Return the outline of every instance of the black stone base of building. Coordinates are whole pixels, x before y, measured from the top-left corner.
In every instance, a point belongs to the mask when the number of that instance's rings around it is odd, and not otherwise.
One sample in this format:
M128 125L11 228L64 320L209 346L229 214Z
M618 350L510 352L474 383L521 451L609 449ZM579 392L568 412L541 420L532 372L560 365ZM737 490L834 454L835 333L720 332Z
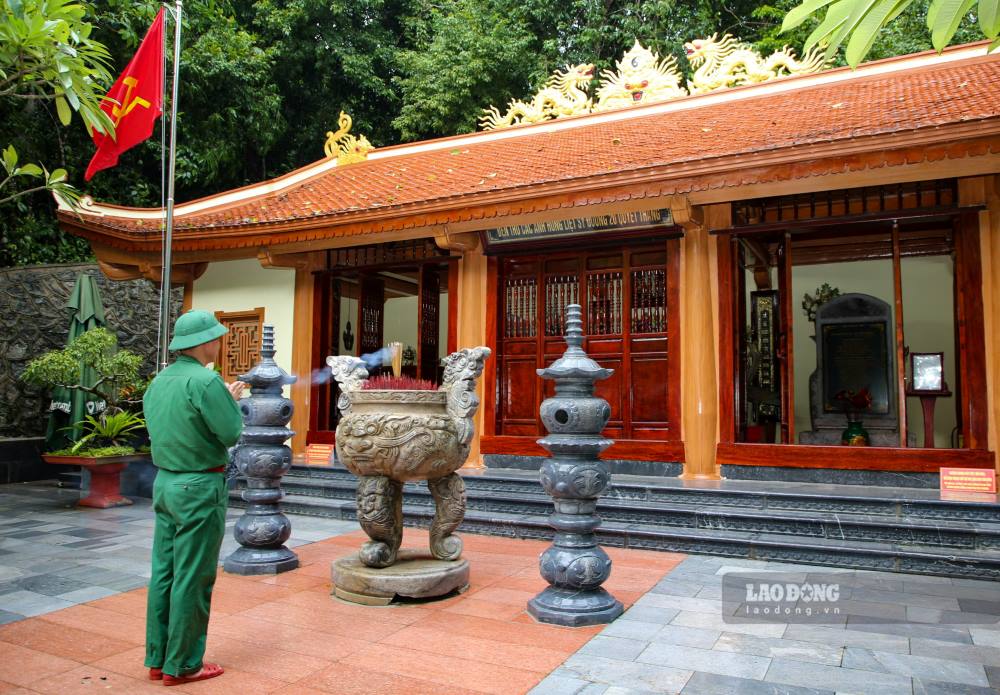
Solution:
M935 489L939 487L939 474L820 468L804 468L730 465L724 463L721 467L721 475L726 479L739 480L798 482L823 484L871 486L893 488L910 488Z
M602 461L608 466L612 475L624 475L666 477L675 477L681 475L684 466L678 462L658 462L606 459ZM538 471L546 458L542 456L526 456L499 454L484 454L483 459L487 469L500 469Z
M67 466L56 466L47 464L42 460L40 455L44 444L44 437L19 437L17 438L0 438L0 484L23 482L54 478L62 469L69 470L73 467Z

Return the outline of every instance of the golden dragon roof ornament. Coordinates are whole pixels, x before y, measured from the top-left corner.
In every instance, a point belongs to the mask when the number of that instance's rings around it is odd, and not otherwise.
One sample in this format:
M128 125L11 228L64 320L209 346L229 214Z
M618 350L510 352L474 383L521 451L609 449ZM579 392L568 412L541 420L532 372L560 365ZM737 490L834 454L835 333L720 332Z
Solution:
M596 112L621 108L633 105L662 101L688 95L682 84L683 77L677 69L676 57L670 56L661 60L658 55L642 46L637 39L633 46L617 63L618 73L607 69L601 73L602 80L597 92L597 101L592 110Z
M779 77L817 72L825 67L827 62L818 48L811 50L800 60L796 59L792 50L786 46L765 59L747 44L740 42L727 33L720 40L715 33L710 38L694 40L685 44L685 48L689 62L695 71L688 83L688 92L693 95L725 88L764 82Z
M582 64L555 71L548 79L545 86L536 93L529 102L514 100L509 102L507 111L503 115L494 105L485 110L479 121L483 130L491 130L526 123L535 123L571 115L589 113L591 109L591 100L586 91L593 76L594 66L590 64Z
M827 66L821 51L814 49L798 60L787 46L765 59L747 45L726 34L720 40L714 33L710 38L695 40L685 44L688 60L695 72L685 86L675 58L670 56L663 59L636 41L616 64L617 71L606 70L601 73L602 80L596 91L596 103L588 96L594 65L583 64L556 71L528 103L512 99L503 115L494 105L485 110L479 121L484 131L560 118L564 116L612 110L642 104L653 103L740 85L758 83L785 76L818 72Z
M324 150L327 157L335 157L339 166L367 160L367 154L375 149L364 135L357 137L352 134L348 134L352 124L352 118L341 110L338 121L339 129L335 132L328 132L324 146Z

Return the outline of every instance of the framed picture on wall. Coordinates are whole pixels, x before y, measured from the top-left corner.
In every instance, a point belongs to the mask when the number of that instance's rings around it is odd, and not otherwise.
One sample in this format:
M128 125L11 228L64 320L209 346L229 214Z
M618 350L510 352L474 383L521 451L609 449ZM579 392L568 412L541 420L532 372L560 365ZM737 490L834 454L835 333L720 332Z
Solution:
M914 353L910 352L911 384L910 391L917 393L938 393L948 390L944 380L943 352L923 353Z

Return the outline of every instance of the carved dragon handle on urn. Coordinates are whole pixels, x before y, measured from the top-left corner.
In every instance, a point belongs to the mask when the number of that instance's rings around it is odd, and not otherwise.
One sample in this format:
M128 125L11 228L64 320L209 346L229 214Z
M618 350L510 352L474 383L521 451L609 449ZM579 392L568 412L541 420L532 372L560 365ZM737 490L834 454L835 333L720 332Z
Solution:
M480 346L460 350L449 355L443 359L444 369L442 384L440 390L448 392L447 413L455 419L458 428L460 444L465 445L470 443L474 435L474 418L479 406L479 398L475 395L476 382L483 371L486 359L491 356L490 348Z
M333 379L339 384L341 391L337 405L342 414L346 416L350 411L350 400L346 393L361 390L364 382L369 376L365 363L359 358L352 356L328 356L327 363L331 370Z

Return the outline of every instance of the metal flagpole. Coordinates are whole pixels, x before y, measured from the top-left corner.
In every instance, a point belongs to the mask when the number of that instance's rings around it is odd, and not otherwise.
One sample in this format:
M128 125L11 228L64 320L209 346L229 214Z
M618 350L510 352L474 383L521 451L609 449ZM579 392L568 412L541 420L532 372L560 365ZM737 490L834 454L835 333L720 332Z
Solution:
M171 109L171 126L168 179L167 184L168 188L166 204L166 227L163 245L163 264L162 269L160 319L163 338L160 347L159 363L161 369L168 365L168 345L170 341L170 282L172 259L172 248L175 164L177 123L178 83L180 56L182 1L176 0L174 55Z

